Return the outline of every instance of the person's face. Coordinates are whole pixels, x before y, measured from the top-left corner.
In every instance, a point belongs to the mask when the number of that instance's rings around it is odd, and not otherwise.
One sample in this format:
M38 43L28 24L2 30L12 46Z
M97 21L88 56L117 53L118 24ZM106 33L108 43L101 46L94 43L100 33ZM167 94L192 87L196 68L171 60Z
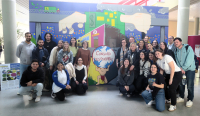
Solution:
M133 51L135 51L136 47L134 44L131 44L130 49Z
M69 48L69 44L68 43L64 43L64 48Z
M122 46L125 47L126 45L126 41L124 40L122 40Z
M140 58L143 59L145 58L144 53L142 51L140 54Z
M144 42L142 41L140 41L139 44L140 47L143 47L144 46Z
M39 47L42 47L44 45L44 41L43 40L39 40L38 43Z
M57 66L57 68L59 71L63 70L63 66L60 62Z
M148 49L151 50L152 50L153 46L150 44L148 44Z
M61 48L63 47L63 42L61 41L58 42L58 47Z
M148 37L145 37L144 39L145 43L148 43Z
M181 46L182 44L183 43L178 40L176 40L175 39L174 44L177 48Z
M79 58L78 60L78 64L81 65L82 65L83 61L82 58Z
M160 48L164 50L165 48L165 46L163 42L160 43Z
M39 66L38 62L33 62L31 65L32 69L35 70L39 67Z
M158 59L161 59L162 57L162 53L157 51L156 50L155 55Z
M51 37L50 34L48 34L45 36L46 40L47 41L51 41Z
M83 44L84 49L85 48L87 48L87 43L85 41Z
M153 54L149 53L149 59L152 60L153 60Z
M129 38L129 43L133 43L135 41L134 38Z
M71 42L74 46L76 42L76 41L73 37L71 40Z
M171 45L173 42L173 37L171 36L168 37L168 41Z
M154 65L152 65L151 68L151 72L153 73L157 73L157 67Z
M32 37L31 34L26 34L25 37L27 42L30 42Z
M125 67L128 67L129 63L128 59L127 61L126 59L124 62Z
M156 47L157 46L157 42L155 41L153 41L153 47Z

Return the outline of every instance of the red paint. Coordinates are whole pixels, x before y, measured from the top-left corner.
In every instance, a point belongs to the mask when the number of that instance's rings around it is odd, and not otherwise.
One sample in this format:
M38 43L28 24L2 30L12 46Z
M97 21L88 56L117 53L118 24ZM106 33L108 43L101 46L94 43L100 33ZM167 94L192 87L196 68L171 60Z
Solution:
M195 52L195 46L196 44L200 44L200 35L196 35L192 36L188 36L188 44L192 47L194 52ZM200 58L198 58L199 62L199 66L200 64Z

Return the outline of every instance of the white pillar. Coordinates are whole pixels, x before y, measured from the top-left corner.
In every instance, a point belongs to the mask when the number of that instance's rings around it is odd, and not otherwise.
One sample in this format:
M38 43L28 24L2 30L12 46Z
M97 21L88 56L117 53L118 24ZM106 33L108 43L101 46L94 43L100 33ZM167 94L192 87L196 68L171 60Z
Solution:
M5 63L16 63L18 62L17 58L15 54L16 54L17 42L17 36L16 19L16 0L2 0L2 7L3 29L4 45Z
M189 12L190 4L190 0L179 0L178 3L179 1L178 6L178 13L177 28L177 37L180 37L183 41L181 42L186 43L188 42L188 33L189 17Z
M198 35L199 31L199 17L196 17L194 21L194 35Z

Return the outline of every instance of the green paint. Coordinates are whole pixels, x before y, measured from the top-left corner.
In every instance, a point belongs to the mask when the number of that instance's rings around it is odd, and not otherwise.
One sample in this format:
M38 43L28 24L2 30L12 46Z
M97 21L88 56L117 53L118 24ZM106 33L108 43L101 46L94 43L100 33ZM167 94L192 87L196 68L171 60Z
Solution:
M34 6L36 5L32 2L30 3Z
M44 9L45 11L43 12L50 13L56 13L57 12L57 8L55 7L49 7L45 6Z
M91 76L89 74L88 79L88 84L91 85L96 85L97 83L97 82L93 80Z
M37 8L39 7L34 7Z
M40 7L42 7L41 4Z
M36 46L36 40L32 35L31 42L33 42Z

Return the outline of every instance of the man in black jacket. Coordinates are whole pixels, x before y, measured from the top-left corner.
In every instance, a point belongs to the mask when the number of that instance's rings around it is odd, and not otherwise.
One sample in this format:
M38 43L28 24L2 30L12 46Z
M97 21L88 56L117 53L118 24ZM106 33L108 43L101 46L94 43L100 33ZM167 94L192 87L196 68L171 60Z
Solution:
M43 84L42 84L44 80L44 73L42 69L40 67L39 69L39 64L38 60L34 59L35 60L32 60L31 66L30 66L23 72L20 83L21 87L19 91L20 94L23 95L23 98L28 97L28 100L32 100L33 98L32 93L31 95L31 91L36 91L37 98L36 96L35 102L39 102L40 100L40 98L42 94Z
M47 34L46 32L44 37L45 39L44 44L44 48L46 48L47 49L49 54L50 54L52 49L56 46L57 46L56 42L52 41L52 37L51 33L47 32Z

